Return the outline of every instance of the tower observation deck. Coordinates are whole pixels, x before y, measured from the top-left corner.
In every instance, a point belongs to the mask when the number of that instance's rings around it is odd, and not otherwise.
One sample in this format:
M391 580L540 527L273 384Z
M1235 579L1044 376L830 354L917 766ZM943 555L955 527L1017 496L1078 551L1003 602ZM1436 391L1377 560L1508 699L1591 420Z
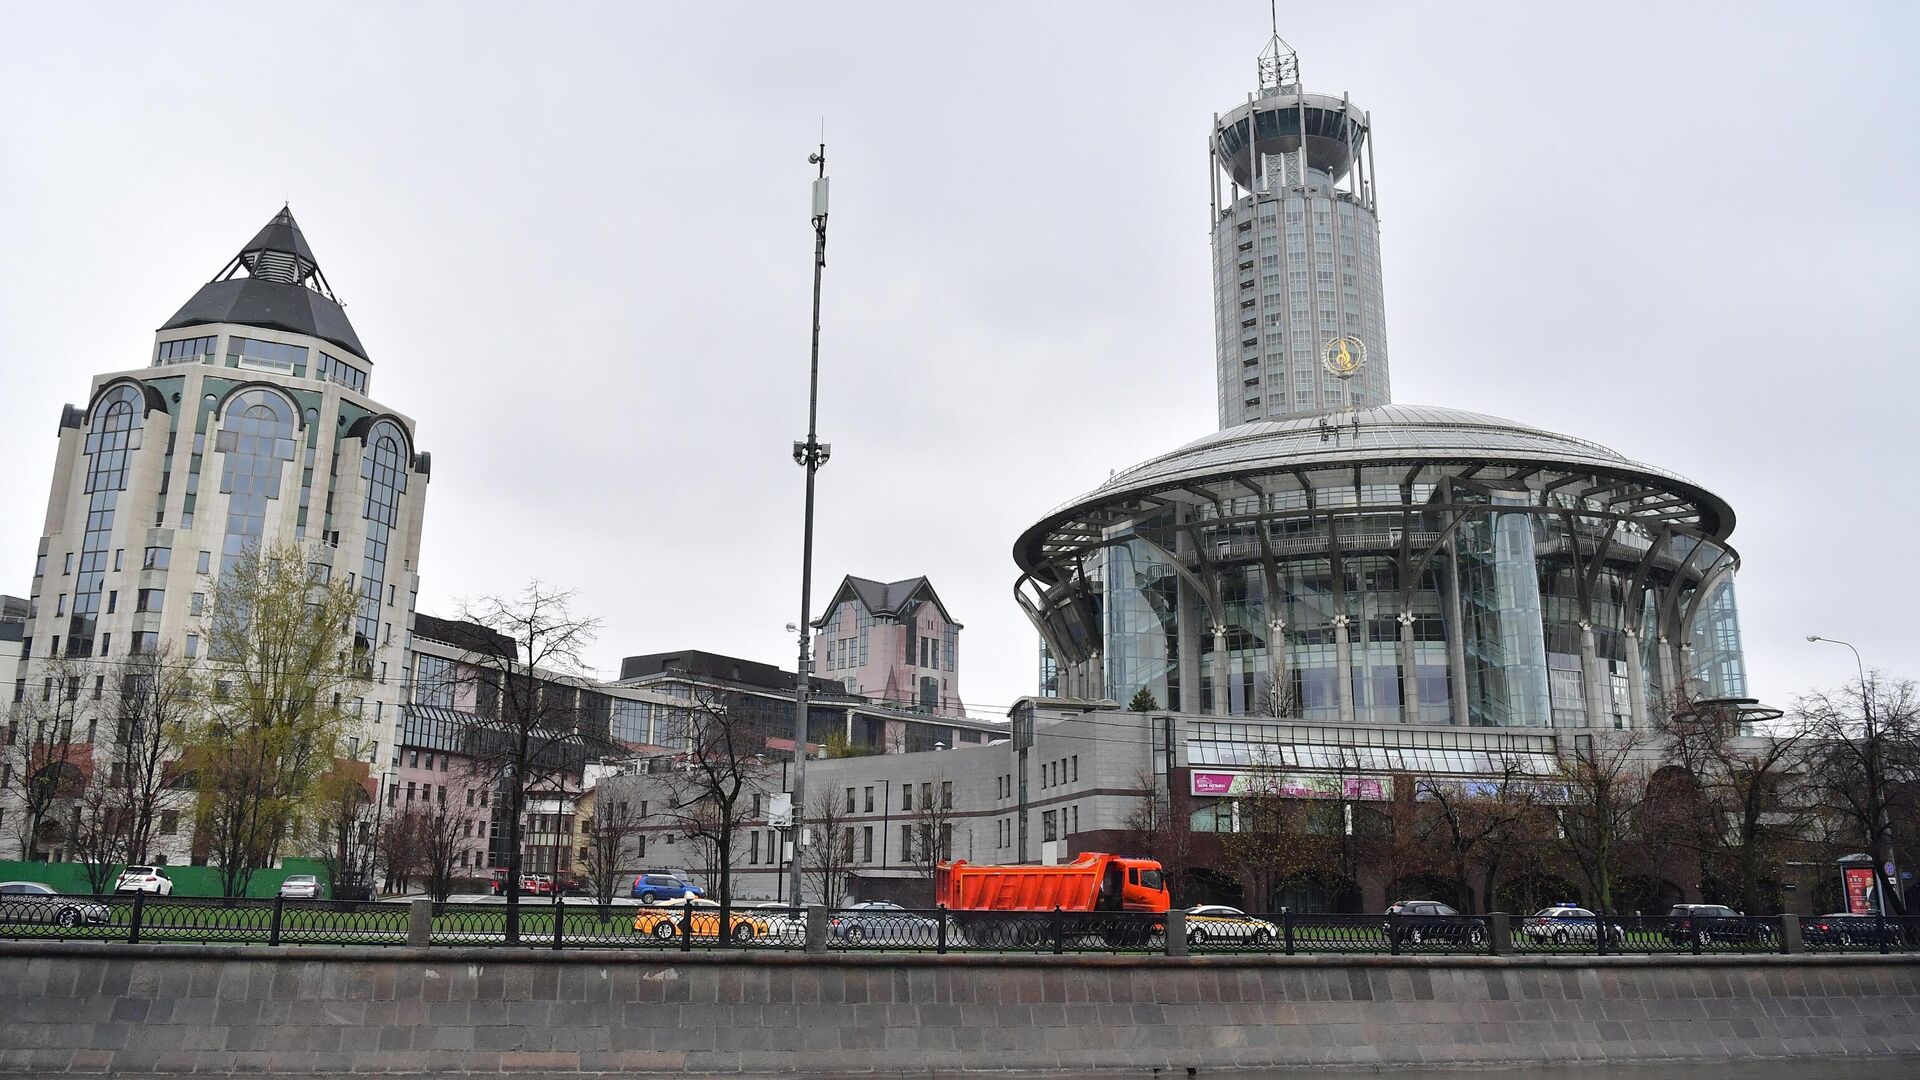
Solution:
M1390 397L1370 136L1371 116L1346 97L1307 92L1301 79L1297 54L1276 33L1259 59L1259 87L1242 106L1215 116L1209 145L1215 293L1219 423L1223 429L1237 424L1389 403Z

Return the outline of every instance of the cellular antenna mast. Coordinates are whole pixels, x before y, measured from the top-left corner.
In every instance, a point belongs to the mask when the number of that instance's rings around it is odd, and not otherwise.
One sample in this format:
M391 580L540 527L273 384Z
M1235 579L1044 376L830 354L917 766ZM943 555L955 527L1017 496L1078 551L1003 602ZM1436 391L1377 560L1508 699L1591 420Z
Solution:
M807 838L803 826L805 769L809 728L809 695L812 663L810 645L810 601L816 474L830 457L830 446L817 439L821 293L827 235L829 179L825 175L826 154L823 140L808 160L819 168L812 189L812 222L816 237L813 283L808 429L806 441L793 443L792 457L806 472L800 621L798 625L798 657L795 702L794 766L792 780L791 834L795 837L790 874L792 903L802 904L803 854Z
M1259 88L1262 96L1277 93L1284 87L1298 84L1300 80L1297 52L1277 32L1277 0L1270 0L1271 37L1269 43L1258 58Z

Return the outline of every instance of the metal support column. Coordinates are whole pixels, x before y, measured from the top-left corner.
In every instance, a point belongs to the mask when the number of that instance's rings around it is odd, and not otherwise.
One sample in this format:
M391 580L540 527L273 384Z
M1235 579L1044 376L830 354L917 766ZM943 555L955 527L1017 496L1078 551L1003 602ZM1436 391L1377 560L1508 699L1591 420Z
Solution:
M1414 634L1415 616L1410 612L1402 612L1399 616L1400 659L1403 708L1403 722L1410 724L1418 723L1420 703L1417 652Z
M1332 617L1336 651L1336 683L1335 690L1340 722L1344 724L1356 723L1356 711L1352 691L1352 651L1348 615L1341 613Z
M1629 626L1624 630L1630 719L1631 727L1636 730L1645 730L1648 722L1647 700L1640 639L1636 630Z
M1598 657L1594 630L1591 621L1582 620L1579 624L1581 629L1580 644L1586 726L1590 728L1610 727L1611 709L1606 707L1610 697L1608 690L1610 681L1601 670L1601 662Z

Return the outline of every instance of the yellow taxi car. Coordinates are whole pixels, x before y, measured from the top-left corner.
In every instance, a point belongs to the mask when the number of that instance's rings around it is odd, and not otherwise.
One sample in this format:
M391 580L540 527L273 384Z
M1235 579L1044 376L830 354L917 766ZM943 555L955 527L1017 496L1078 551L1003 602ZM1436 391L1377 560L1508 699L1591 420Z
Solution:
M663 900L638 912L634 921L635 932L662 941L671 941L681 937L683 920L690 920L690 935L693 939L713 941L719 939L720 903L703 898L685 897L671 900ZM734 908L729 914L730 939L736 943L743 943L768 936L772 927L764 914Z

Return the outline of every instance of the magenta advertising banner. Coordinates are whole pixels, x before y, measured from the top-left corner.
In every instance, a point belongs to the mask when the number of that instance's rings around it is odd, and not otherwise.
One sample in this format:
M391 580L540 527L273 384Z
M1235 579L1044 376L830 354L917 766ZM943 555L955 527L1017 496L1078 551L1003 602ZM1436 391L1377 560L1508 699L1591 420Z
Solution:
M1392 782L1390 778L1325 776L1298 774L1233 772L1195 769L1190 774L1190 792L1196 796L1236 797L1260 794L1299 799L1330 799L1343 798L1355 801L1386 801L1392 797Z

